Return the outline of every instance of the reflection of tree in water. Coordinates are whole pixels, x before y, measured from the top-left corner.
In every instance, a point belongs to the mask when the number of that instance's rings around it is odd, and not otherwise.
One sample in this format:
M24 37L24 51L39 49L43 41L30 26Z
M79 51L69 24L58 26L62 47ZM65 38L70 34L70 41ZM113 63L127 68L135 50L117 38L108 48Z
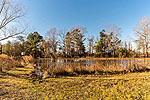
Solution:
M66 73L66 71L69 67L69 69L80 73L79 70L84 71L82 70L87 71L88 71L88 69L92 66L94 67L92 68L101 67L102 69L103 71L103 67L105 69L109 69L111 71L113 69L117 70L118 68L120 69L127 70L131 70L131 71L135 70L139 70L143 68L149 64L150 60L146 60L142 59L143 60L135 59L107 59L91 60L80 60L64 59L59 59L55 60L48 58L44 58L40 59L37 59L36 61L38 68L39 66L42 73L43 73L47 72L50 76L51 75L59 73Z

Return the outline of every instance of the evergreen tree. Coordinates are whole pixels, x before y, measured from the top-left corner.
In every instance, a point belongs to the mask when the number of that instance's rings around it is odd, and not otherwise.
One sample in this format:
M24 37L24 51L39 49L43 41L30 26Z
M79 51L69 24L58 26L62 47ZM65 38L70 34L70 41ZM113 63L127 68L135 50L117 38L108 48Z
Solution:
M43 41L43 37L39 34L37 33L39 32L33 32L35 33L30 33L27 37L27 41L25 43L25 48L26 52L24 52L28 55L31 55L36 58L42 55L40 54L42 53L41 50L41 42Z
M99 40L97 45L95 46L96 54L97 56L106 57L113 57L111 56L116 57L117 55L115 53L116 50L119 49L119 48L121 41L119 38L120 28L118 28L115 26L109 26L105 29L108 31L102 30L100 33L100 40Z
M5 51L3 52L9 56L11 56L11 42L9 40L5 46Z

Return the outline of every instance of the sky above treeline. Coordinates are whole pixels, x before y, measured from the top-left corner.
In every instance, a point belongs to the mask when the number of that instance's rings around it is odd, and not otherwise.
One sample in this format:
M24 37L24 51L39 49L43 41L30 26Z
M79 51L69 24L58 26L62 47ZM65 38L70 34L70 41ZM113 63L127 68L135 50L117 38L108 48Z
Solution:
M99 36L99 32L103 29L108 25L115 25L120 28L121 28L121 39L125 41L126 40L131 39L127 37L135 38L134 31L134 29L138 23L140 19L144 17L145 16L150 16L150 0L23 0L19 2L22 2L25 7L27 11L26 16L26 20L33 29L33 30L38 32L42 35L55 26L58 30L66 28L68 31L73 27L79 26L83 26L87 28L86 38L92 35L97 36Z

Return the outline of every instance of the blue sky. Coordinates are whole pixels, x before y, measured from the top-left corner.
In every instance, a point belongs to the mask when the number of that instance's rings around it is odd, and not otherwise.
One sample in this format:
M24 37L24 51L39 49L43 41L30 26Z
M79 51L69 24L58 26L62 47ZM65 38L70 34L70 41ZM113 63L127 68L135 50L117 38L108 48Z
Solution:
M68 32L72 27L79 26L83 26L87 28L88 33L86 33L87 38L89 35L99 36L99 32L103 29L108 25L116 25L121 28L122 33L121 34L121 39L124 40L128 40L128 36L135 38L134 31L133 31L136 26L137 25L139 20L145 16L150 16L150 0L22 0L21 2L24 4L27 10L26 19L30 26L33 27L34 31L38 31L41 35L47 32L50 28L55 27L59 30L60 29L64 29L64 28L68 29Z

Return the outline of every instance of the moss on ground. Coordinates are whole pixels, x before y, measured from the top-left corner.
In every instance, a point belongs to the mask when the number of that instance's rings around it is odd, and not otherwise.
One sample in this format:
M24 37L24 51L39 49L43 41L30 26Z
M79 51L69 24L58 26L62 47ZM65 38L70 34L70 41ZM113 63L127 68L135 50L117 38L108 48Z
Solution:
M11 100L11 99L16 100L22 100L27 99L27 100L31 99L50 100L55 100L55 99L59 100L63 99L67 100L68 99L72 99L77 100L75 99L85 100L89 99L96 100L100 99L105 100L124 100L129 99L133 100L137 99L142 100L150 100L150 72L134 73L125 74L119 75L89 75L85 75L74 77L66 77L48 78L42 81L38 81L38 80L33 81L28 79L27 74L30 69L24 68L16 68L16 69L6 72L0 73L0 99L2 100L6 99Z

